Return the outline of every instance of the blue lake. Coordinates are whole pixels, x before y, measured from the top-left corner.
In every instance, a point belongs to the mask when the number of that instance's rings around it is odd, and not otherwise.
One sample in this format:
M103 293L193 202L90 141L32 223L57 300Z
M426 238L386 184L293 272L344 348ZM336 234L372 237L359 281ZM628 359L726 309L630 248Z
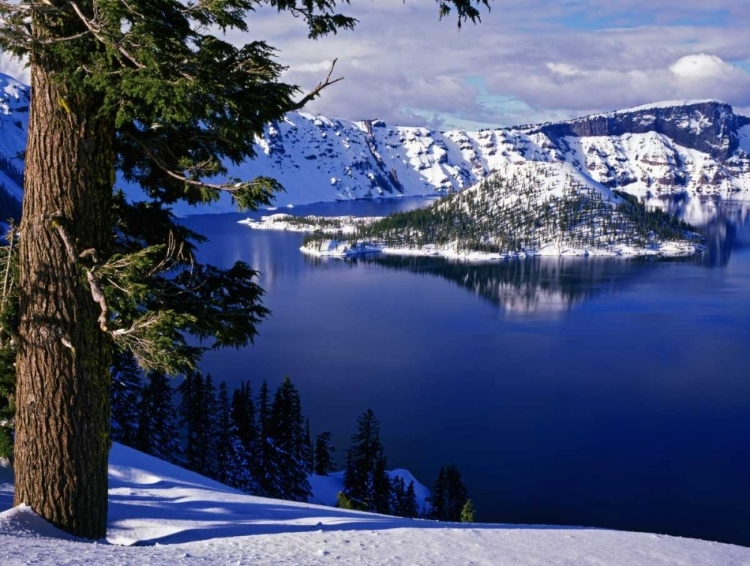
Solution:
M679 535L750 545L750 226L743 210L729 206L708 223L708 250L702 257L676 261L556 259L464 264L426 258L375 257L350 261L310 259L299 252L302 234L254 231L236 222L245 214L188 217L183 223L210 238L200 249L201 259L225 267L240 259L258 269L272 316L262 324L254 347L208 353L201 368L232 386L249 379L255 392L265 378L273 388L288 374L297 386L314 434L330 429L342 464L358 414L371 407L380 420L390 467L405 467L431 487L440 466L454 461L461 471L481 520L494 522L587 525ZM314 204L284 211L295 214L380 215L425 204L418 199Z

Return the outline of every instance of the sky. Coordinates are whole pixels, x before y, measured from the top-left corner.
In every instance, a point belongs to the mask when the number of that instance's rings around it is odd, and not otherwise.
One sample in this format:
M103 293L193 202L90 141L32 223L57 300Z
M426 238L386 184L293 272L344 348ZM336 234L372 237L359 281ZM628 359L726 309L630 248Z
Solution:
M278 61L288 67L283 79L308 90L326 75L332 61L338 59L335 75L346 79L325 90L320 98L307 106L306 111L352 120L380 118L397 125L422 125L440 129L506 126L562 119L664 100L685 99L720 99L733 105L736 111L750 116L750 0L492 0L492 11L483 10L481 25L466 24L459 32L452 17L439 22L434 0L351 0L351 6L342 5L340 10L359 19L356 29L314 41L308 39L304 21L262 7L248 19L249 33L231 33L228 38L235 44L261 39L278 49ZM25 78L17 63L2 57L0 70Z

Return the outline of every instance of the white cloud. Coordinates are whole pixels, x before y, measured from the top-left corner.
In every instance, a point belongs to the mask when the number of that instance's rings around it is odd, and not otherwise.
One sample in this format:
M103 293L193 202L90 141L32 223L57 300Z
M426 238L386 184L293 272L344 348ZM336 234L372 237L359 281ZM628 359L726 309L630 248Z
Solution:
M704 53L688 55L681 58L669 67L673 74L679 79L694 80L719 79L744 74L740 70L733 67L725 62L717 56Z

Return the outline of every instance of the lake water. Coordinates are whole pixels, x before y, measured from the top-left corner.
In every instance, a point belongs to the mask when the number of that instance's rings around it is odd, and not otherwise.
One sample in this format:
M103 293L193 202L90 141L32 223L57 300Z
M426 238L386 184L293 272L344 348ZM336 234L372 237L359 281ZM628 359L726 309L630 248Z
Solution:
M242 214L189 217L184 223L211 238L201 249L202 259L223 267L241 259L262 272L260 282L267 292L265 303L274 313L262 326L254 347L207 354L201 368L231 386L248 379L256 392L263 378L274 388L288 374L298 388L314 434L330 429L341 464L359 413L371 407L379 418L390 467L406 467L430 487L441 465L454 461L460 468L481 520L494 522L587 525L672 534L750 545L750 231L746 210L730 206L709 222L708 250L702 257L678 261L558 259L511 261L479 265L452 263L436 259L369 258L349 261L312 259L299 253L302 234L254 231L236 222ZM333 203L296 207L293 214L379 215L424 204L415 198L396 201Z

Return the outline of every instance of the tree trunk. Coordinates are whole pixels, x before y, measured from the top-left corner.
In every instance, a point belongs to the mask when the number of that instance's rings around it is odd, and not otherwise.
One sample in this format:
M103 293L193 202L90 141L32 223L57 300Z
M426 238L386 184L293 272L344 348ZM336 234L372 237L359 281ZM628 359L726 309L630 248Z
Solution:
M102 262L111 250L112 229L111 212L114 154L114 126L111 118L98 116L96 100L67 91L64 75L47 59L31 56L32 91L20 247L20 338L17 362L17 392L15 466L15 505L29 504L36 513L67 532L94 540L106 535L107 509L107 467L109 444L109 372L111 348L107 334L101 331L97 320L102 311L92 297L85 270L91 259L77 258L80 253L93 247Z

